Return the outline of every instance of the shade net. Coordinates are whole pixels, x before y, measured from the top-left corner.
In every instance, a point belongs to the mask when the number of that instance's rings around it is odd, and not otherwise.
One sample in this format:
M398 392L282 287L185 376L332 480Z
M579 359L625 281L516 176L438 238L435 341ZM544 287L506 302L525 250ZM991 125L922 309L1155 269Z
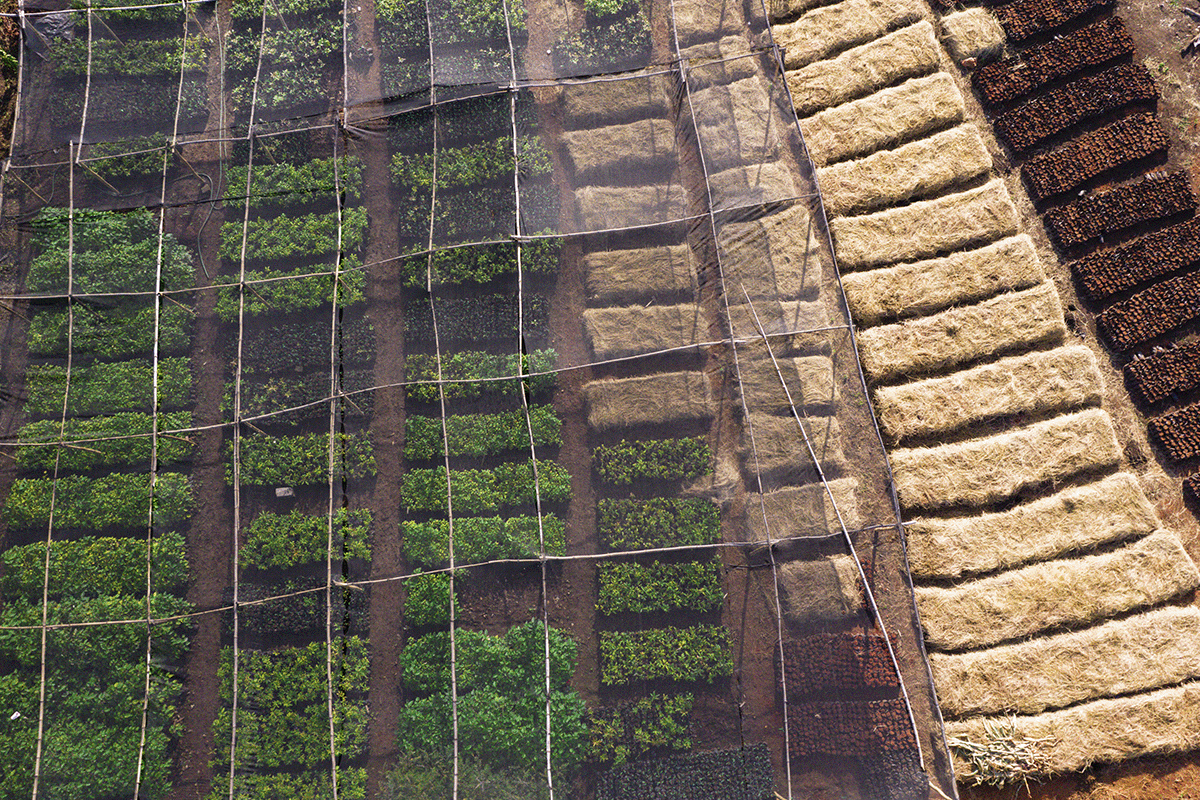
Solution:
M819 200L761 7L722 1L544 3L253 1L89 6L22 14L21 95L0 194L4 395L1 417L0 727L7 742L0 797L114 796L236 798L793 798L826 787L859 798L925 798L931 781L953 792L918 631L886 461L868 402Z

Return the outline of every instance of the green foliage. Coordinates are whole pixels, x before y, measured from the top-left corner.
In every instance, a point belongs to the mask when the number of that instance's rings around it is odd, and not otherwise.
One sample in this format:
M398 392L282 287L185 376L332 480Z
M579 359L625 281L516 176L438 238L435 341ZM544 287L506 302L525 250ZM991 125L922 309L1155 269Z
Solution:
M73 541L53 541L50 545L48 592L50 596L90 597L120 595L144 598L147 586L147 542L140 538L84 537ZM4 570L0 580L0 593L10 597L18 594L40 599L43 589L46 543L38 543L9 548L1 555ZM185 541L179 533L171 532L153 538L149 546L149 565L154 591L179 593L186 584L188 576Z
M159 223L156 215L145 208L123 213L76 209L72 217L69 209L47 208L32 221L36 242L42 252L30 264L26 287L30 292L67 293L69 276L72 294L155 292L159 255ZM163 291L185 288L192 284L193 264L191 252L168 233L163 235L161 272ZM73 245L68 272L68 251L73 237Z
M454 513L477 514L495 510L502 507L534 503L539 495L542 502L566 502L571 496L570 474L555 462L538 460L536 486L532 461L508 462L489 470L451 470L449 483ZM401 504L407 511L447 511L447 480L444 466L430 469L412 469L404 474L401 490Z
M604 631L600 632L601 684L606 685L620 685L643 680L668 679L679 681L711 681L733 674L733 663L728 629L715 625L698 625L682 629L673 627L635 631Z
M244 306L240 300L238 291L223 291L218 294L216 308L219 318L224 322L235 322L241 313L250 316L267 313L276 315L310 310L333 302L336 293L339 306L347 306L362 300L365 281L364 273L357 269L344 269L339 272L300 267L289 271L267 269L245 270ZM216 281L222 284L237 284L237 276L223 276ZM347 265L352 259L344 259L343 266Z
M368 595L366 591L333 585L328 592L324 574L293 577L269 582L243 582L239 595L240 609L239 623L241 630L261 635L282 635L290 637L307 633L323 635L327 627L345 632L355 629L365 630L368 622Z
M297 486L329 483L331 472L329 434L315 433L284 436L254 434L242 435L240 442L240 482L245 485L274 486ZM375 475L376 470L372 444L366 432L346 434L336 434L335 445L332 453L334 476L358 478ZM226 465L226 481L232 485L234 479L232 463ZM232 460L232 442L226 445L226 457Z
M611 0L599 0L588 3L587 22L582 29L559 40L554 49L554 61L556 70L561 73L578 73L595 74L599 72L617 71L643 65L650 53L650 32L647 9L643 11L638 0L623 2Z
M15 459L19 468L52 470L57 462L60 470L86 471L105 466L127 465L134 466L149 466L151 454L153 418L148 414L128 412L110 416L66 420L65 426L58 420L43 420L27 424L21 428L18 435L20 443L32 445L19 448ZM193 446L191 441L175 435L159 435L157 457L160 466L178 462L190 456ZM169 412L158 416L159 431L190 428L192 419L190 412ZM33 443L58 442L61 428L66 446L42 445L32 446ZM112 437L133 437L112 439L108 441L87 441ZM70 447L70 442L78 442L80 446Z
M317 516L294 510L286 514L262 512L255 517L246 530L246 542L239 552L242 567L259 569L284 568L324 561L327 557L329 538L329 522L326 516ZM369 560L371 556L370 541L371 512L367 510L352 510L341 508L335 512L333 520L333 554L339 558L357 558Z
M447 192L438 192L433 210L433 222L432 241L435 246L465 245L473 242L508 239L516 225L515 188L512 182L501 181L490 185L474 185ZM430 232L430 208L431 190L410 186L404 190L397 206L401 236L427 243Z
M560 432L561 422L550 406L530 406L528 423L523 409L487 414L458 415L445 417L445 436L450 456L482 456L499 454L511 450L529 450L531 434L535 445L558 445L561 441ZM441 458L445 455L442 419L410 414L405 421L405 456L410 460Z
M322 395L328 390L331 354L331 321L328 315L311 315L300 321L274 325L260 332L246 334L242 343L242 362L243 380L248 374L268 372L293 373L308 369L315 371L324 381ZM366 318L345 321L338 325L338 334L334 343L339 364L370 362L375 352L375 330ZM236 371L237 347L236 337L231 337L227 351L231 371ZM243 401L246 393L244 384Z
M455 563L462 564L481 563L497 559L536 558L540 553L538 518L526 516L510 517L455 517L454 524ZM445 520L433 520L427 522L405 521L401 523L403 545L405 556L410 562L433 567L449 560L449 522ZM565 527L563 521L552 514L542 514L541 537L548 555L562 555L565 551Z
M137 8L148 4L141 0L70 0L69 5L72 9L101 11L100 19L104 21L137 21L166 20L177 22L182 22L181 9L173 4L169 5ZM216 3L210 4L209 0L187 0L188 11L193 14L202 9L211 9ZM75 20L86 25L86 17L78 15Z
M411 626L446 625L450 620L451 584L451 573L433 573L423 574L419 572L405 581L406 597L404 608L405 622ZM458 571L455 578L465 576L465 572Z
M237 21L250 21L257 24L261 19L264 6L266 7L268 21L281 15L287 18L297 18L302 20L313 15L325 14L327 17L341 11L342 4L333 0L235 0L231 7L232 18Z
M549 800L544 773L498 768L469 759L461 758L458 766L459 776L458 797L462 800ZM454 778L453 763L440 754L435 756L425 753L400 754L396 768L390 773L382 795L382 800L411 800L415 798L443 798L452 796Z
M664 562L655 560L647 563L629 562L602 562L599 566L599 593L597 608L602 615L626 612L640 613L681 610L709 611L720 606L724 596L719 561L715 557L707 561L687 562Z
M110 527L145 529L149 521L150 501L150 475L136 474L112 474L93 479L80 475L59 476L53 505L55 530L77 528L98 530ZM0 517L10 527L25 528L49 523L52 496L55 480L51 478L31 478L15 480ZM162 526L174 526L188 519L194 507L189 480L186 476L176 473L165 473L158 476L155 487L154 524Z
M498 636L462 629L455 631L460 749L465 758L498 768L531 773L545 770L546 679L545 666L546 635L549 639L550 699L552 758L555 769L569 772L582 759L586 746L585 708L580 697L568 687L577 656L577 644L557 629L546 629L540 621L534 619ZM398 743L401 753L444 756L449 750L451 730L450 706L449 632L441 631L411 640L401 654L402 683L414 691L433 692L432 696L410 701L401 709Z
M391 177L400 186L427 188L432 187L436 162L437 187L439 191L464 187L504 178L512 181L516 163L520 165L523 178L550 174L552 170L550 155L538 137L526 136L518 138L519 151L514 155L511 135L497 138L459 147L442 148L435 154L431 152L403 153L393 155L391 163Z
M260 374L252 370L248 373L243 373L241 403L241 412L244 417L253 417L270 414L303 406L307 407L289 412L287 419L292 422L320 419L327 424L329 416L330 376L326 370L310 373L296 377L274 374ZM370 386L373 377L370 370L344 369L341 374L342 381L341 390L349 392ZM353 396L353 406L346 402L342 407L342 413L348 415L369 414L373 401L372 393L361 393ZM234 384L226 383L222 398L222 410L229 414L234 407Z
M154 380L153 364L143 360L97 363L86 366L75 366L71 369L68 401L66 409L68 416L108 414L128 410L146 411L152 407ZM54 364L35 364L27 367L26 380L28 395L26 410L29 415L61 417L68 376L67 367ZM189 359L181 357L161 358L158 363L158 401L160 410L182 407L188 403L191 392L191 375Z
M556 359L555 350L547 349L524 354L495 354L477 351L462 351L441 355L441 374L445 399L475 398L487 394L510 395L518 392L517 376L524 373L529 392L534 394L551 389L558 379L553 371ZM411 399L427 402L438 402L438 360L434 355L414 354L405 357L405 365L408 395Z
M94 143L89 147L87 161L89 168L109 180L144 175L161 175L164 169L164 155L170 146L167 136L162 132L154 134ZM173 160L173 154L168 154L166 165L170 165Z
M589 715L589 727L591 738L591 760L619 765L631 759L637 759L656 749L690 750L693 744L689 736L689 723L694 699L691 693L672 695L654 693L633 703L615 707L599 709Z
M545 333L547 326L549 307L548 298L540 295L526 296L520 308L510 292L474 297L436 298L432 309L428 296L411 300L405 305L405 340L435 342L433 320L435 308L437 317L437 339L445 350L454 349L446 344L456 339L480 340L485 339L507 339L511 342L517 341L519 336Z
M281 215L250 220L246 229L246 257L247 261L274 260L298 257L310 258L339 252L338 228L340 220L336 211L295 216ZM342 211L340 253L353 251L361 247L367 226L366 209L350 207ZM243 222L225 222L221 229L220 256L236 264L240 262L243 232Z
M93 74L116 73L123 77L179 74L181 68L188 70L205 69L212 41L203 36L189 36L186 41L179 38L163 39L136 39L124 40L93 38L90 43L90 63L89 58L89 42L87 37L73 40L55 39L51 47L51 60L60 75L80 75Z
M255 208L272 204L287 204L308 203L331 197L339 187L349 199L357 197L361 191L362 179L361 163L356 157L343 156L338 159L335 177L335 162L334 158L316 159L298 164L286 162L278 163L254 163L248 193ZM227 190L231 195L244 196L247 191L247 166L230 166L227 171Z
M239 649L238 704L267 711L326 704L328 691L326 642L322 641L300 646L285 647L269 651ZM368 688L369 668L367 640L356 636L335 638L332 650L335 697L364 695ZM232 704L232 648L223 648L218 672L222 703Z
M234 32L227 37L225 60L227 71L246 73L251 81L258 68L261 51L263 67L260 77L260 85L271 76L274 67L281 66L285 68L301 64L323 65L335 57L340 59L342 44L341 25L322 24L317 20L308 20L308 26L285 27L274 25L269 11L267 31L262 35L257 27L244 33ZM310 93L316 88L309 86Z
M517 247L507 243L499 243L438 250L429 255L425 254L411 256L400 261L400 271L405 285L412 287L425 287L431 269L434 284L487 283L499 276L517 272ZM526 274L547 274L557 270L561 243L559 239L541 239L521 244L521 271Z
M697 478L710 472L712 468L712 453L702 436L678 439L648 440L629 442L625 440L614 446L600 446L595 449L596 469L602 481L615 485L631 485L644 480L676 480Z
M625 499L601 499L598 503L598 537L602 545L608 550L632 550L710 544L720 538L720 518L718 506L706 499L652 498L647 500Z
M152 354L155 342L155 310L152 304L132 302L108 306L80 301L75 303L71 325L71 351L77 355L92 355L107 359L122 359ZM42 307L31 318L28 336L30 354L34 356L65 356L68 350L68 312L66 308ZM193 311L165 300L161 305L158 324L158 348L160 355L181 352L189 346Z
M329 763L314 765L313 770L297 773L247 773L234 775L234 797L240 800L335 800L332 788L332 780ZM336 800L366 800L366 769L361 767L338 767L337 774L338 788ZM228 781L227 777L215 781L207 800L228 800Z

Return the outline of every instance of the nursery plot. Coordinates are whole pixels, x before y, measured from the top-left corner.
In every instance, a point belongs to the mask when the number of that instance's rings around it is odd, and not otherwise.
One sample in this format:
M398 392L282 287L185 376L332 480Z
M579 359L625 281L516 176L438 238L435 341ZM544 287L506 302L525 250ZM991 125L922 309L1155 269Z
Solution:
M1174 225L1112 248L1097 251L1073 263L1072 268L1091 297L1099 300L1167 275L1182 267L1200 260L1200 222L1193 219Z
M1021 41L1037 34L1053 29L1094 10L1112 4L1107 0L1069 0L1060 3L1050 2L1046 0L1018 0L1014 2L997 7L995 13L1010 40Z
M1068 247L1082 244L1095 238L1149 221L1193 212L1197 205L1185 173L1175 172L1168 175L1151 177L1110 190L1100 192L1047 211L1044 217L1060 244Z
M1125 365L1124 369L1128 382L1142 401L1148 404L1158 403L1176 394L1181 394L1200 384L1200 343L1193 342L1179 345L1161 352L1157 352L1145 358L1136 358Z

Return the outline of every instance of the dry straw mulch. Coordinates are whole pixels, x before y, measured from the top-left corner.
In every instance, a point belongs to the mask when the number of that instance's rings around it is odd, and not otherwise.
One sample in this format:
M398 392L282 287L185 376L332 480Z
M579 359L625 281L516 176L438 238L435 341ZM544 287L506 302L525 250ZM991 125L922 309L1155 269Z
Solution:
M685 292L694 293L697 286L696 269L688 245L681 244L658 247L627 250L605 250L586 254L583 260L589 297L593 301L608 302L635 297L652 299L660 295L671 296Z
M960 62L968 58L976 58L982 60L990 60L1001 55L1005 42L1004 31L996 17L986 8L973 8L945 15L939 19L944 31L943 42L954 60Z
M906 523L909 563L913 575L919 579L959 578L967 574L1009 569L1031 562L1044 560L1151 532L1161 524L1135 477L1128 473L1119 473L1079 487L1069 488L1050 496L1016 506L1006 511L958 518L919 518Z
M1042 344L1058 343L1066 336L1066 328L1058 295L1053 283L1047 281L1031 289L1004 294L974 305L954 308L930 316L868 329L858 336L861 363L866 374L874 382L879 383L941 372L967 363Z
M771 360L761 347L739 348L738 369L741 389L746 408L751 411L779 412L793 407L830 406L837 398L832 359L824 356L783 357Z
M577 178L587 179L597 174L618 174L625 169L646 167L673 162L677 156L675 125L669 119L650 119L625 124L572 131L563 134L563 141Z
M807 476L811 481L817 478L816 468L809 450L810 445L826 478L840 477L847 465L841 442L841 428L836 418L815 416L802 419L800 424L794 416L778 416L751 412L742 443L742 456L745 469L753 474L756 468L761 475L782 473Z
M1167 607L1089 628L963 654L932 654L929 659L941 710L950 717L1009 713L1033 714L1103 697L1111 697L1173 685L1200 676L1200 608Z
M666 182L661 184L634 187L618 186L585 186L575 190L582 222L581 230L600 231L633 227L684 219L687 215L687 198L683 188L676 183Z
M981 506L1007 499L1024 489L1115 466L1121 461L1122 454L1108 413L1096 408L1059 417L993 436L931 447L893 450L891 456L895 485L902 506L907 509L933 509L950 506Z
M810 157L816 165L822 166L865 155L961 121L965 114L964 97L948 73L940 72L931 75L909 79L901 85L887 88L863 98L822 111L801 121L800 125Z
M761 542L798 537L819 537L840 533L843 524L847 530L856 530L860 525L856 496L858 485L857 478L844 478L829 481L827 490L826 484L818 483L783 488L761 494L752 493L747 496L745 516L748 540Z
M868 43L848 50L831 59L786 72L785 76L797 115L804 116L853 100L906 79L936 71L939 67L939 49L932 26L928 21L922 20Z
M595 430L606 430L634 425L667 424L681 421L710 418L715 414L716 405L708 378L702 372L671 372L639 377L593 381L582 388L588 405L588 423Z
M604 360L624 356L642 354L692 345L709 340L707 324L700 308L694 302L676 305L615 307L587 309L583 314L584 328L597 360Z
M867 327L902 317L926 316L956 305L976 302L1006 291L1013 291L1034 287L1045 280L1045 273L1028 234L1019 234L972 250L962 251L940 258L906 263L880 269L844 275L842 281L848 305L856 322Z
M801 625L824 624L852 620L864 610L864 598L860 576L853 558L847 555L837 555L814 561L795 561L781 564L777 571L783 615L792 622Z
M875 407L882 429L895 443L914 436L948 433L978 422L1005 415L1073 410L1085 405L1099 405L1102 394L1102 382L1094 353L1088 347L1073 345L1011 357L946 376L881 388L875 392Z
M1044 562L950 588L917 587L916 598L928 644L933 648L950 651L988 647L1003 642L1024 638L1056 627L1085 625L1137 609L1163 603L1200 585L1200 574L1174 533L1162 530L1113 551L1096 555Z
M819 230L803 203L795 203L778 212L747 222L727 222L718 227L717 238L726 293L738 303L747 294L753 299L796 299L814 296L818 293L824 269L829 260L821 243Z
M967 123L888 150L880 151L855 161L850 161L818 169L818 179L827 213L834 217L874 210L931 195L952 186L964 183L991 170L992 161L976 126Z
M793 22L774 25L772 31L775 42L784 50L785 68L791 70L831 56L839 51L874 40L893 29L916 22L922 18L923 10L914 0L843 0L836 4L811 10Z

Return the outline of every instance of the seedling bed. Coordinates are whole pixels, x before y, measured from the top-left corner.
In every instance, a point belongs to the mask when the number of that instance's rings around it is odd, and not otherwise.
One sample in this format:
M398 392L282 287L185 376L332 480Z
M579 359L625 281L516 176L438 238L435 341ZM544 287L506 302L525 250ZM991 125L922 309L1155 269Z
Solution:
M1200 272L1185 275L1162 282L1104 310L1097 317L1100 328L1117 350L1122 352L1174 329L1200 316Z
M786 642L784 650L784 669L786 684L793 697L806 696L832 690L851 690L867 687L875 689L899 689L899 681L883 634L873 631L864 633L852 632L829 634L816 634Z
M1013 2L994 8L993 11L1003 27L1010 41L1019 42L1041 33L1049 31L1096 9L1112 5L1115 0L1014 0Z
M1164 176L1150 178L1091 195L1063 206L1049 209L1044 218L1060 245L1064 247L1078 246L1099 237L1146 222L1194 212L1197 204L1186 173L1177 172Z
M1129 362L1124 368L1127 381L1145 404L1157 403L1179 393L1185 392L1200 386L1200 342L1193 342Z
M1039 201L1073 189L1088 180L1116 168L1165 150L1167 146L1166 137L1155 116L1150 113L1137 113L1079 137L1053 151L1034 157L1021 168L1032 196Z
M789 747L793 758L821 755L852 756L863 760L882 751L904 750L916 747L903 698L865 701L840 701L832 700L789 704Z
M1180 409L1172 411L1150 420L1149 430L1154 439L1160 443L1172 461L1183 461L1200 455L1200 403L1194 403Z
M1187 221L1110 249L1100 250L1073 263L1072 267L1089 297L1095 300L1102 300L1140 284L1166 275L1180 268L1200 260L1200 217Z

